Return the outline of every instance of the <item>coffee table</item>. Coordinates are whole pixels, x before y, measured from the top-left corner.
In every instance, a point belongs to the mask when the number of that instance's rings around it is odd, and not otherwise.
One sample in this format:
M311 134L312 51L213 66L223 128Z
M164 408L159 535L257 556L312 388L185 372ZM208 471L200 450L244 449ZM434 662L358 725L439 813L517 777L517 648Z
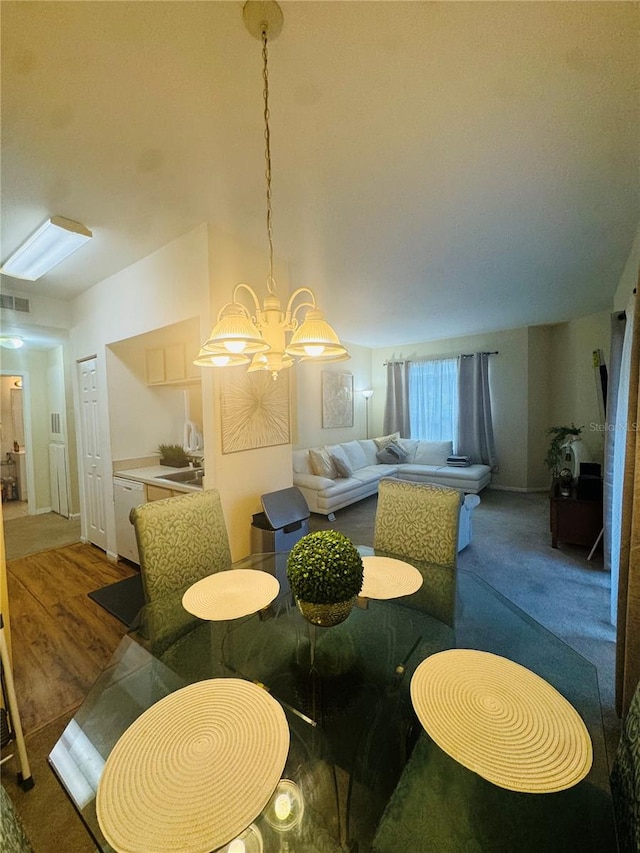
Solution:
M327 629L310 626L297 610L286 581L286 554L254 555L233 565L233 569L259 569L277 576L281 589L274 602L263 612L227 621L203 621L186 612L180 603L184 590L142 609L138 629L125 638L51 753L49 761L100 850L110 850L97 823L95 797L103 766L120 735L151 705L181 687L209 678L241 677L264 687L283 707L290 727L291 745L283 776L294 785L305 803L301 819L284 833L266 813L254 819L266 850L387 852L412 846L422 851L449 849L556 851L576 849L598 853L617 850L597 678L595 667L472 573L457 571L455 624L449 626L404 600L361 600L344 623ZM431 654L453 648L477 649L506 657L543 677L573 705L588 728L593 748L593 764L587 776L571 789L551 794L529 794L501 789L456 762L437 747L419 724L411 702L410 680L418 664ZM376 553L361 547L363 555Z

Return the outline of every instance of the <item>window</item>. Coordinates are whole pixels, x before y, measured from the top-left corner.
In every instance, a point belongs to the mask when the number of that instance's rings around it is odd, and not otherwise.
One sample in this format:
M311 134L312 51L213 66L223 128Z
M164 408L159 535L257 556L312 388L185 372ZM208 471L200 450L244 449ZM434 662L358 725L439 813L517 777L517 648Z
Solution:
M412 438L424 440L451 440L455 443L458 411L457 390L457 359L443 359L411 363L409 371L409 400L410 434Z

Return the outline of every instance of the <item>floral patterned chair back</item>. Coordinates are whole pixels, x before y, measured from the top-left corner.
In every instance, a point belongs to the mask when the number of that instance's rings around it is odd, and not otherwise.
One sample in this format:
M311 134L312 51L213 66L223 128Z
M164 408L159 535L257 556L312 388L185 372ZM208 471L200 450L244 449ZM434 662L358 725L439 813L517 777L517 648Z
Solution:
M640 683L636 688L626 717L624 721L611 775L611 788L616 818L620 853L637 853L640 849Z
M374 535L375 553L404 559L417 567L423 575L424 583L417 593L397 600L401 603L424 610L446 624L453 626L455 607L455 573L457 561L457 545L460 508L465 496L459 490L443 486L387 479L382 479L379 486Z
M21 822L16 812L12 802L4 787L0 785L0 845L3 853L33 853L33 849L28 840Z
M182 593L186 587L207 576L230 567L231 557L227 531L218 490L212 489L153 501L131 509L130 519L135 529L139 552L141 576L146 605L140 630L150 641L154 654L161 654L182 635L189 632L198 621L184 610L181 604Z

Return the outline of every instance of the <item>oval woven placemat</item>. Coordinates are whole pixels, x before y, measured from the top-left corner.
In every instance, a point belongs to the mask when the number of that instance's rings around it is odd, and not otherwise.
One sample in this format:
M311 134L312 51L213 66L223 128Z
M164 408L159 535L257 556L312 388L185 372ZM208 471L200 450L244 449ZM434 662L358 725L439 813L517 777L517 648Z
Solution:
M411 594L417 591L423 585L423 578L420 572L413 566L401 560L380 556L367 556L362 558L363 566L363 583L359 596L374 599L390 599Z
M99 825L108 843L119 853L208 853L234 839L259 815L269 800L283 772L289 749L289 729L283 709L266 691L249 682L230 678L208 680L187 686L162 699L141 715L119 739L107 760L97 791L96 808Z
M266 572L248 569L235 569L221 572L205 577L193 584L184 594L182 600L183 607L190 613L202 619L216 621L233 619L252 614L268 606L277 597L281 585L274 576Z
M469 649L452 649L432 655L418 666L411 680L411 696L414 708L423 727L438 745L459 763L500 787L520 792L547 793L566 789L578 783L590 770L593 758L592 744L585 724L573 706L553 687L541 677L515 662L493 654Z

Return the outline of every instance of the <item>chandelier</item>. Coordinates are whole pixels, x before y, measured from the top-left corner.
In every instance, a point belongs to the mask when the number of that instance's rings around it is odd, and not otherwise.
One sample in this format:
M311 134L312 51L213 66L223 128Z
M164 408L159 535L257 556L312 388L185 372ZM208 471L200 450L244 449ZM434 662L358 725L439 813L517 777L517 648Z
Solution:
M269 115L268 36L275 39L282 30L283 15L278 3L248 0L243 7L243 19L249 34L262 40L266 198L266 219L268 246L268 265L267 294L262 305L254 289L244 282L238 283L233 290L232 300L220 310L216 323L194 362L196 365L220 367L248 364L248 371L267 370L276 379L280 371L292 367L295 358L305 361L341 361L351 357L318 307L313 290L302 286L291 293L284 311L276 292L276 284L273 273L273 243L271 189L271 157ZM247 308L240 300L242 296L248 296L251 308Z

